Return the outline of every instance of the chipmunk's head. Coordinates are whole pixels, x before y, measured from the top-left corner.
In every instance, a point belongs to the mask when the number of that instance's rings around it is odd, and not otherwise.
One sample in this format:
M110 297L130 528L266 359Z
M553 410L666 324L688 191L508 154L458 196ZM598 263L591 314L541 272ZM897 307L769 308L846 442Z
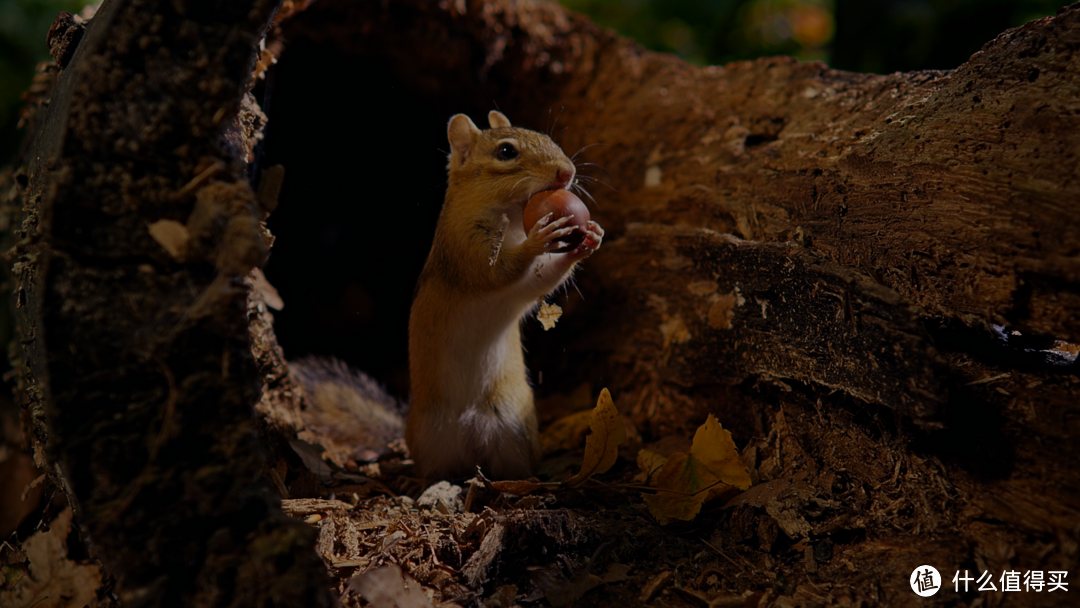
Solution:
M520 211L532 195L540 191L569 188L574 182L576 168L560 147L545 134L521 128L512 127L506 116L497 111L491 111L488 116L491 129L481 130L464 114L452 116L448 128L448 139L450 144L448 200L451 194L463 194L466 200L481 200L487 203Z

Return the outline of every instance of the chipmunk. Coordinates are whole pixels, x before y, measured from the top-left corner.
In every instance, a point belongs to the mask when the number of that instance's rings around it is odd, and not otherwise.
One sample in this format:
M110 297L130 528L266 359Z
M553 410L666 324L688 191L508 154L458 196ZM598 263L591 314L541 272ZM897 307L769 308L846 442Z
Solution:
M577 263L599 249L604 233L596 222L589 222L586 238L577 248L565 253L552 253L575 228L565 226L570 218L543 217L526 235L522 223L523 208L533 195L544 190L566 189L575 183L576 166L546 134L511 126L505 115L494 110L488 114L490 129L481 131L464 113L453 116L448 125L449 146L448 186L430 253L418 283L410 317L409 348L412 401L406 425L406 441L419 474L431 478L470 475L478 465L485 474L498 479L531 477L540 458L537 418L523 357L519 325L523 317L570 276Z
M566 227L570 217L553 220L550 213L525 234L522 216L527 200L540 191L571 188L577 175L575 165L547 135L513 126L501 112L491 111L489 117L490 130L480 130L464 113L452 116L447 130L450 145L448 186L432 247L417 285L409 324L409 358L412 399L405 427L406 442L419 475L428 479L471 475L479 465L485 475L498 479L526 478L533 474L540 456L537 416L523 358L519 326L522 319L570 277L577 263L599 249L605 232L596 222L589 222L586 237L578 247L566 253L553 253L576 227ZM381 454L400 429L400 405L373 381L334 360L307 359L290 363L292 374L305 391L312 406L301 415L311 429L334 428L331 440L366 444L351 446L355 455Z

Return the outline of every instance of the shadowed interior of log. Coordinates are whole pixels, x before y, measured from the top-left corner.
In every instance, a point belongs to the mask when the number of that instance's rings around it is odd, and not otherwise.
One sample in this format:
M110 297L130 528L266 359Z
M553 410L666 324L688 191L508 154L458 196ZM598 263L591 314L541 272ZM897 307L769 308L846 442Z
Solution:
M268 81L261 82L254 91L270 117L257 163L261 166L284 165L286 175L277 207L266 223L276 239L265 274L285 301L285 309L274 313L274 333L289 360L310 354L336 357L374 377L400 398L408 397L407 325L415 284L428 253L446 187L447 121L451 115L464 112L485 128L487 111L501 107L515 125L548 132L559 141L559 109L536 102L517 114L514 87L497 73L480 86L474 75L456 81L452 74L439 83L425 83L437 90L423 90L416 79L393 73L384 58L364 44L341 48L337 38L319 36L303 28L303 14L287 26L296 29ZM530 323L525 329L536 340L545 340ZM582 174L596 174L590 167L582 167Z

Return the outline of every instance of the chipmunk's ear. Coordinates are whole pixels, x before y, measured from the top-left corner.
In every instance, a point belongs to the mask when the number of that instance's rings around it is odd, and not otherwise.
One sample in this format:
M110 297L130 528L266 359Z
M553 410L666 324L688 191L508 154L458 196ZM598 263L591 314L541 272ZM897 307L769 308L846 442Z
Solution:
M511 127L511 123L505 115L498 111L492 110L488 115L490 127L493 129L498 128Z
M451 118L448 127L448 138L451 148L451 152L449 156L449 169L453 170L462 165L469 157L473 153L477 139L480 134L478 127L464 114L457 114Z

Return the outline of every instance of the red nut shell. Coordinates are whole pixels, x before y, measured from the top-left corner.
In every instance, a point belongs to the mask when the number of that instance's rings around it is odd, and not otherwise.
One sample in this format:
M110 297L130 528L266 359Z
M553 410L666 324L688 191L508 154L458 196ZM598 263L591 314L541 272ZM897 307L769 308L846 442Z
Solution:
M553 213L552 221L570 215L575 216L564 227L575 226L579 229L559 240L568 244L554 252L563 253L571 251L580 245L586 235L590 218L588 209L582 200L568 190L559 189L539 192L530 199L523 210L523 226L527 234L540 219L549 213Z

